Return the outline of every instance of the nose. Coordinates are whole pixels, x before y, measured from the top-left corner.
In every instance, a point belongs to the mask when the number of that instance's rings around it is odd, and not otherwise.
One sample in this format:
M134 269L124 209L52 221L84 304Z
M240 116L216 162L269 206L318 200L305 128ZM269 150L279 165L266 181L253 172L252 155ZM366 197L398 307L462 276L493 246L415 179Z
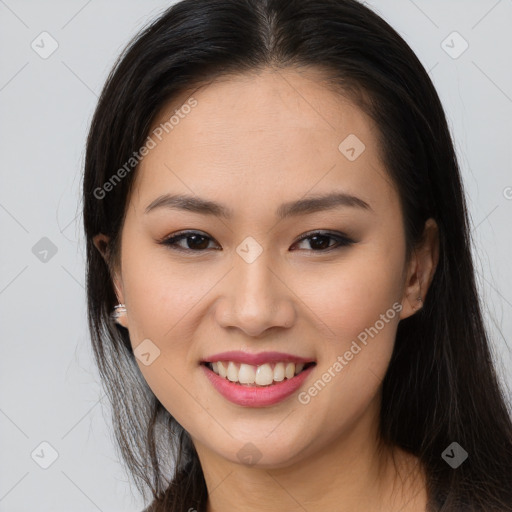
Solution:
M263 252L255 261L248 263L242 259L235 260L234 267L225 281L222 289L223 299L217 302L216 319L223 328L238 328L250 337L260 337L268 330L279 327L288 328L294 324L296 315L296 309L294 301L294 294L279 271L278 266L272 263Z

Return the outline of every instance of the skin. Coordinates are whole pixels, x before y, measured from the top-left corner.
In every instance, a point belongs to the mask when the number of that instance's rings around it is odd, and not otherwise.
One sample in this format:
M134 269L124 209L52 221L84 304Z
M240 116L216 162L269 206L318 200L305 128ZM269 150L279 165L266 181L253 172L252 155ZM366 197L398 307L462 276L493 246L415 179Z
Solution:
M128 329L134 350L147 337L160 349L160 356L147 366L136 360L145 379L163 405L191 435L201 463L209 491L208 511L234 510L257 511L411 511L426 510L425 475L417 460L399 449L382 445L377 437L382 381L389 363L399 321L418 312L417 296L424 300L438 261L437 225L431 218L426 224L424 241L406 262L402 214L398 194L383 165L377 144L377 130L371 119L347 99L325 88L312 70L287 69L250 75L224 77L193 93L198 105L140 162L122 231L120 264L113 275L120 302L126 305L127 315L119 321ZM309 388L350 346L360 333L374 324L396 302L403 307L308 404L301 404L295 394L279 404L263 408L242 407L228 402L208 383L198 361L224 350L281 351L317 360L317 365L299 392ZM372 210L346 206L278 220L274 211L284 202L334 191L345 191L367 201ZM165 192L195 195L224 204L234 212L231 220L160 207L145 215L144 208ZM319 230L345 234L357 243L324 252L309 239L297 242L301 235ZM158 240L183 230L195 230L208 237L200 254L186 238L177 244L190 252L186 253L158 244ZM356 134L367 148L352 162L337 149L349 134ZM235 250L248 235L254 238L264 250L254 262L248 264ZM237 455L250 441L262 456L255 464L243 463ZM167 104L153 126L164 121L189 98L187 93ZM101 234L94 239L97 247L109 238ZM336 239L324 239L325 245L336 245Z

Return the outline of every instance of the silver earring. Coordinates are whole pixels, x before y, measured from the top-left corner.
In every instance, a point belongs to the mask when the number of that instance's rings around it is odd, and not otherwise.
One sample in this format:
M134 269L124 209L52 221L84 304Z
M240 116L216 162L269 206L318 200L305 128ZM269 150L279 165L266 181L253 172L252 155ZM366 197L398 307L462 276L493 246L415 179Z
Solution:
M113 313L112 311L111 316L111 318L115 321L116 321L124 314L126 314L126 309L125 304L119 304L114 307Z
M418 308L421 308L423 305L423 299L420 297L418 297L417 299L418 303L419 301Z

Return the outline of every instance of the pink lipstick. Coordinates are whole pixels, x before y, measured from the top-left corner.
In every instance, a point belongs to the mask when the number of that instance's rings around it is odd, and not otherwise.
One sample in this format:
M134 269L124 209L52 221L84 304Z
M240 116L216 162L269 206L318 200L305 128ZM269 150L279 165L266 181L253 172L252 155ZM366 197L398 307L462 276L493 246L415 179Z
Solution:
M244 407L267 407L281 402L298 390L312 371L316 363L313 359L277 352L265 352L254 354L238 351L231 351L217 354L208 357L201 361L201 366L205 375L217 391L225 398L231 402ZM284 370L286 366L286 376Z

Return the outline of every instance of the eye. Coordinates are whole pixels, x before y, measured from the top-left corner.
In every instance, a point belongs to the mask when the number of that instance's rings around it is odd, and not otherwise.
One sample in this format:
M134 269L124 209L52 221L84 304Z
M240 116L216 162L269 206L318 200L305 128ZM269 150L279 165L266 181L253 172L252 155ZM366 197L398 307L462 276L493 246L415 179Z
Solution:
M159 241L159 243L168 246L174 250L189 252L205 252L208 248L209 242L214 240L207 235L194 231L185 231ZM354 244L355 241L342 234L337 234L329 232L324 232L316 231L302 236L294 245L308 240L313 252L327 252L332 250L342 248ZM329 243L329 240L334 240L334 244ZM179 244L184 242L185 246Z
M161 241L160 242L161 244L169 246L173 249L188 252L204 252L204 250L208 248L208 240L212 240L209 236L199 233L201 232L189 231L176 234ZM179 245L179 242L183 242L184 240L186 247Z
M317 231L318 232L309 233L300 238L296 243L296 244L307 240L311 248L314 248L313 252L326 252L352 245L356 242L344 235L327 232L323 232ZM329 239L334 240L334 244L329 244Z

